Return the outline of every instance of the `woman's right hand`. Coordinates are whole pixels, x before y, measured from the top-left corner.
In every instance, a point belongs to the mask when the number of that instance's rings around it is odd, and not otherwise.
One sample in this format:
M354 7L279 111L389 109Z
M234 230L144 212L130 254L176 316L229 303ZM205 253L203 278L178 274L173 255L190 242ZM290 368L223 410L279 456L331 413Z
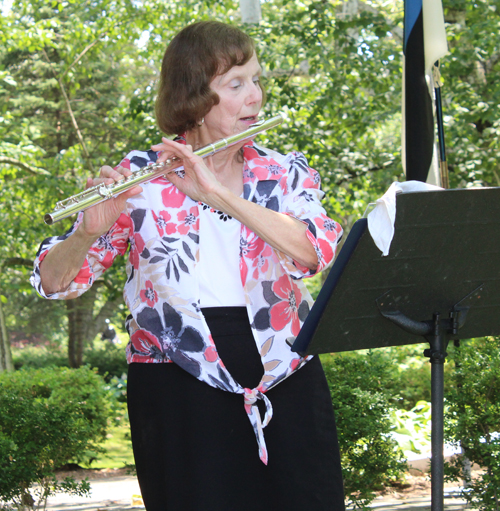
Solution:
M129 198L142 192L142 187L138 185L130 189L111 199L106 200L86 210L84 213L83 222L78 229L89 238L96 239L107 232L116 221L125 208L126 202ZM106 165L101 167L99 177L94 179L90 178L87 181L86 189L96 186L103 183L108 185L121 180L133 173L128 169L120 166L115 169Z

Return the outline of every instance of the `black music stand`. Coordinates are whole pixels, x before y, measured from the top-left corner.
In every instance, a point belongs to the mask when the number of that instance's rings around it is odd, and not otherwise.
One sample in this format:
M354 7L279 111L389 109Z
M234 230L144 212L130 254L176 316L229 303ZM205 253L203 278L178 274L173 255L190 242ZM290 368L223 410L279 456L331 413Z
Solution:
M388 256L383 257L368 232L366 218L356 222L336 260L320 293L291 349L303 355L336 352L429 342L431 347L423 352L430 359L432 396L431 477L432 511L442 511L444 503L443 435L444 365L448 341L500 334L500 188L482 188L406 193L397 195L395 233Z

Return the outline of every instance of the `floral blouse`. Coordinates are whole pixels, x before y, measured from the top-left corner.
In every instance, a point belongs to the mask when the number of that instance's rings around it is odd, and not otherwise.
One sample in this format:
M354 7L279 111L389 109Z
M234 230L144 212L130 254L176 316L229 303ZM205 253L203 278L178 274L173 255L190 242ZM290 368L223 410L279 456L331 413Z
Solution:
M243 224L240 233L240 272L249 319L264 370L261 382L255 389L242 388L232 377L221 360L199 305L199 288L195 268L199 258L199 209L206 206L193 200L181 192L163 176L143 185L143 193L128 200L126 209L107 233L99 238L90 249L83 267L65 291L47 295L41 285L39 266L50 249L74 233L82 219L82 212L73 226L66 234L43 240L37 255L31 282L41 296L52 299L73 298L85 292L112 263L117 255L124 255L129 250L124 297L130 312L126 325L131 338L127 347L127 362L160 363L175 363L200 380L214 387L243 395L245 408L256 435L261 460L267 464L268 455L262 430L272 418L272 407L265 393L308 361L292 351L285 340L296 336L312 305L313 301L302 279L316 274L297 263L289 256L274 249ZM324 194L320 190L320 175L309 167L304 156L296 152L285 155L260 147L251 141L243 148L244 166L244 198L267 208L295 217L307 225L307 236L317 252L319 273L333 261L336 245L343 234L340 225L327 217L320 201ZM133 171L157 160L157 152L132 151L120 164ZM262 399L266 405L266 413L263 420L255 403Z

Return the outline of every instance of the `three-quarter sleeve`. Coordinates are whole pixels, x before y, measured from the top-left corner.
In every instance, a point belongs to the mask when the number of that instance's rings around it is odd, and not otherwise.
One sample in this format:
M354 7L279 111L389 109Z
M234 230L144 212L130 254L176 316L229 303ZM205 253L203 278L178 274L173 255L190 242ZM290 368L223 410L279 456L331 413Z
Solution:
M339 223L329 218L321 203L324 193L320 188L320 176L318 172L310 168L304 155L300 153L291 153L287 158L286 164L288 171L281 212L302 221L307 227L306 235L316 251L318 261L318 265L315 271L301 265L291 257L281 252L277 252L280 262L287 272L294 278L310 277L325 269L333 262L337 245L341 239L343 231Z
M107 233L97 239L90 249L80 270L68 287L62 291L50 294L46 293L42 286L40 274L40 266L49 251L56 245L64 241L75 233L83 218L83 213L80 213L77 220L65 234L48 238L41 243L34 262L34 270L29 280L40 296L50 299L68 299L78 297L90 288L96 279L100 277L106 269L110 267L116 257L126 253L131 227L131 218L123 212Z

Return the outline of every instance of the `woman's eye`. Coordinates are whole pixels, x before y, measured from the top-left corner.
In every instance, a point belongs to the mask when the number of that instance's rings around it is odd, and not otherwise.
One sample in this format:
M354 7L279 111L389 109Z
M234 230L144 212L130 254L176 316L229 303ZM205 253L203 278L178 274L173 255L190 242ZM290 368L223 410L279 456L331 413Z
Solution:
M232 83L231 81L230 87L233 89L237 89L241 87L241 82L239 81L233 81Z

